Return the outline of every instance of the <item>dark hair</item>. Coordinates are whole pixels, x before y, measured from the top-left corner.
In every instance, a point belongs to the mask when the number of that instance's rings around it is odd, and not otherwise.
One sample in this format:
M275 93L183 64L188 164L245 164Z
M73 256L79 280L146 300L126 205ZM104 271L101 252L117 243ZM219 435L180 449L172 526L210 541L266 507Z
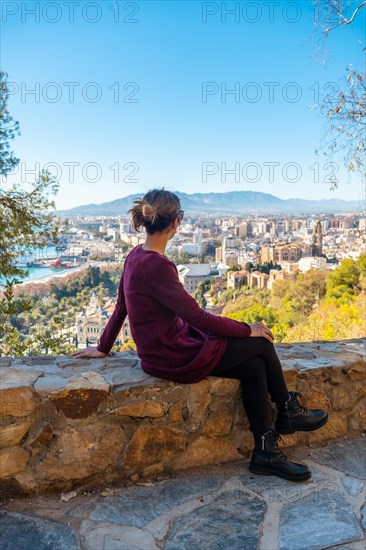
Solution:
M166 229L177 217L180 222L183 217L183 212L181 208L179 196L163 188L150 190L141 198L134 200L134 206L128 212L132 214L132 225L137 232L141 226L145 227L147 233L151 234Z

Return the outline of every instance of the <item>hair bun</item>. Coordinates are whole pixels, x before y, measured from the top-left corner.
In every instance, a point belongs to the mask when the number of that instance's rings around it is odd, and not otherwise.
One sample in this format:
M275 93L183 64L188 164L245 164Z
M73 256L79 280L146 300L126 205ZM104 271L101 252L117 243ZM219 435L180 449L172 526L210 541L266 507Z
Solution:
M156 211L154 207L152 205L148 204L144 204L142 208L142 213L145 218L149 218L151 221L156 215Z

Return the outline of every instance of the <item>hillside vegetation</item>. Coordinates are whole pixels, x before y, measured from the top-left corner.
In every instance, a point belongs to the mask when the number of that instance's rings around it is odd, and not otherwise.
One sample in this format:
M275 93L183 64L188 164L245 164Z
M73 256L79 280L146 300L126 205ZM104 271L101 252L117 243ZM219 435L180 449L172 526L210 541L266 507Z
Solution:
M277 342L284 341L288 342L320 340L334 340L365 337L366 330L366 255L362 253L357 260L345 259L333 272L327 273L315 270L311 270L303 274L299 274L295 280L281 280L274 283L272 291L249 289L243 286L239 295L237 293L235 301L228 302L223 310L222 314L234 319L251 323L262 321L271 328Z

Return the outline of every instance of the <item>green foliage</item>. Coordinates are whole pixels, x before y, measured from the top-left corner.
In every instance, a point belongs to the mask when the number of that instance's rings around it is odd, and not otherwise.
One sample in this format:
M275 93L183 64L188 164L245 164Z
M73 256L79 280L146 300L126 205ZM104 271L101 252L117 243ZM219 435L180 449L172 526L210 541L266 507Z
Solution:
M221 314L250 323L261 321L270 327L275 337L275 342L288 341L292 342L323 339L330 340L349 338L359 338L365 336L366 319L365 315L366 307L366 254L361 254L356 260L348 259L342 261L341 265L332 272L313 270L300 274L294 279L278 280L273 284L271 293L254 289L247 289L237 296L235 302L228 302ZM232 289L226 293L232 295Z
M280 308L291 283L288 279L279 279L273 283L271 291L271 295L270 302L272 306L276 310Z
M8 110L7 105L9 97L7 83L7 73L0 71L0 124L1 128L0 133L0 149L1 153L0 158L0 175L5 176L17 167L19 163L19 159L15 157L14 153L10 148L10 141L14 139L16 135L20 135L19 128L19 123L13 119Z
M188 254L183 252L179 254L175 254L168 252L166 253L167 257L173 262L177 265L181 264L185 264L197 262L197 258L194 257Z
M194 296L197 301L202 308L204 308L207 306L207 302L205 297L204 294L210 290L211 286L211 282L208 278L207 280L203 281L200 282L197 287L194 293Z
M237 263L233 263L235 264L230 265L230 271L240 271L242 268L243 267L239 264Z
M242 292L234 289L230 289L224 293L229 298L226 300L226 304L222 312L225 316L240 310L248 308L254 305L266 306L269 305L270 291L266 290L260 290L256 288L251 289L247 287L243 288ZM234 293L236 297L235 301L232 300ZM222 295L220 299L221 302Z
M233 300L234 292L235 294L235 289L233 288L229 288L221 293L219 300L219 303L224 305Z
M273 269L281 270L282 269L280 264L273 263L272 261L261 264L256 267L257 272L258 271L264 273L269 274L270 270Z
M364 267L365 259L365 255L361 255L364 257L357 262L351 259L344 259L339 267L329 274L326 287L328 298L334 298L343 301L349 296L353 296L357 290L360 279L361 272L360 267Z
M0 282L5 288L0 296L0 354L10 353L21 356L24 352L24 338L15 326L10 323L11 316L27 309L28 305L27 297L21 298L14 302L14 286L19 280L19 276L23 275L23 270L15 266L16 258L30 247L43 247L49 239L58 242L58 235L67 227L62 225L61 220L55 217L53 212L55 205L53 201L49 199L49 195L54 195L58 189L58 185L49 172L43 171L32 185L30 191L23 190L18 184L13 184L8 191L0 188ZM0 76L1 97L0 102L0 117L1 123L0 140L1 150L0 173L5 176L18 165L19 161L10 149L10 142L19 132L19 126L10 115L7 106L8 99L7 74L1 71Z
M325 295L327 274L323 271L311 269L305 273L298 275L297 279L290 285L283 299L283 303L286 311L293 313L299 317L300 319L308 316Z
M59 355L75 351L77 344L74 336L75 318L76 313L80 312L89 302L92 291L96 292L102 303L108 297L115 298L121 274L121 268L116 268L102 271L99 267L89 267L88 269L45 284L33 284L27 285L27 291L18 287L16 295L12 294L7 313L8 317L7 329L1 345L1 351L3 355L40 355L44 354ZM23 308L23 302L28 306ZM9 293L5 291L5 297Z
M241 310L235 313L229 314L228 317L239 321L244 321L249 324L252 324L256 322L264 322L270 329L274 323L278 321L276 313L270 306L264 307L258 304L256 304L244 310Z
M58 242L60 233L67 228L62 226L61 220L54 217L52 210L55 206L54 202L49 200L48 196L56 193L59 186L48 172L42 172L35 182L31 184L32 190L28 191L22 190L19 185L15 184L8 190L0 189L0 233L2 237L0 243L0 274L3 279L14 278L23 275L23 270L14 266L17 256L28 251L29 247L43 247L49 239Z
M362 278L366 277L366 254L362 254L357 258L356 262L357 266L360 271L360 283L362 283Z
M303 325L290 327L286 335L286 341L292 342L297 341L330 340L340 340L348 338L360 338L365 336L366 319L365 314L366 296L364 292L359 294L352 302L339 304L336 300L329 301L325 300L318 309L311 314Z

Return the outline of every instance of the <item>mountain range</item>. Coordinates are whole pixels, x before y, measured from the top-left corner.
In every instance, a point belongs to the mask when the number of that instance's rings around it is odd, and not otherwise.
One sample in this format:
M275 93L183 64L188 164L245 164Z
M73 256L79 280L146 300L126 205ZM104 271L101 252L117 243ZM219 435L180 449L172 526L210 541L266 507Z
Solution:
M292 214L290 213L302 214L364 211L365 205L360 201L347 201L340 199L307 200L295 198L287 199L281 199L271 194L254 191L234 191L218 193L194 193L190 194L174 191L180 198L182 208L185 212L195 214L203 213L218 214L258 214L265 213L270 214L283 213ZM143 196L143 193L136 193L108 202L97 204L86 204L66 210L59 210L55 213L61 216L71 217L76 216L111 216L126 215L134 200L139 197Z

